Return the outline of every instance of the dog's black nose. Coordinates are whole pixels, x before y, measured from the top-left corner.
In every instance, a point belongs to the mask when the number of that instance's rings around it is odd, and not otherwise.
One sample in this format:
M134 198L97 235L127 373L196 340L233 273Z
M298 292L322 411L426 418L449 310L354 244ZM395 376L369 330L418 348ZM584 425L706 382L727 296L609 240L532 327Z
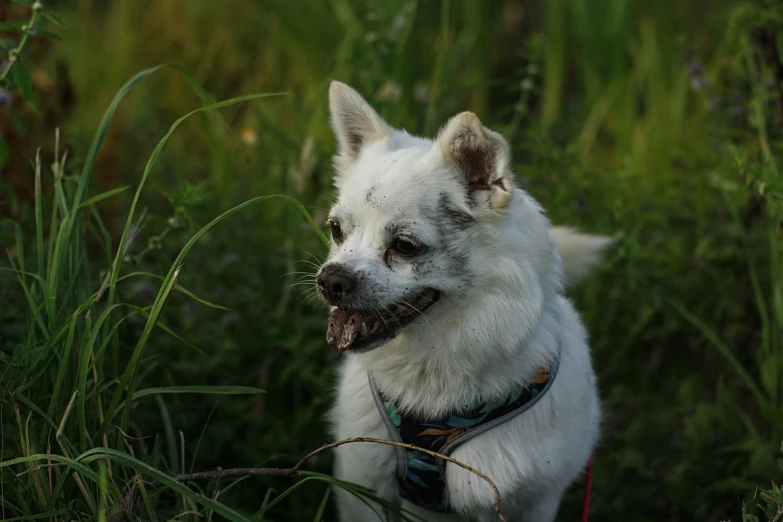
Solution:
M356 284L355 277L350 274L346 268L340 265L327 265L321 272L317 278L317 284L321 292L328 300L331 304L335 304L348 295L354 288Z

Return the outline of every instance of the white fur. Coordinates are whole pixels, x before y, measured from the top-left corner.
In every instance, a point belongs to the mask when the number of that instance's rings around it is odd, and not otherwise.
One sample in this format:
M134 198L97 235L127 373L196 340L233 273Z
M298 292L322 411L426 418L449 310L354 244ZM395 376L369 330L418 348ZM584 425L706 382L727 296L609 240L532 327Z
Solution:
M389 127L354 90L334 81L330 91L332 118L340 145L335 182L339 195L331 215L340 219L346 240L334 245L327 262L344 264L373 282L360 299L380 306L399 302L412 289L431 287L441 291L441 298L425 315L380 347L366 353L348 353L342 365L336 403L329 416L335 440L363 436L389 439L389 434L376 407L367 380L370 371L382 391L407 410L431 417L485 399L501 397L561 351L559 373L547 393L528 411L456 448L452 457L487 474L502 492L501 508L508 521L548 522L554 519L563 492L584 469L599 434L600 406L584 328L571 303L561 295L565 281L561 257L568 277L581 277L609 241L550 226L538 204L522 190L514 187L505 139L482 126L475 116L466 112L452 119L433 143ZM336 477L369 487L391 502L397 498L396 459L393 447L356 442L336 448ZM494 495L485 481L450 463L446 468L447 494L458 515L439 515L402 505L428 520L494 520ZM383 253L392 227L399 223L428 246L427 263L417 267L405 259L386 260ZM489 187L468 197L462 154L486 151ZM373 510L342 490L337 497L342 522L380 520ZM476 223L444 236L437 213L446 199ZM453 260L464 252L463 264Z
M587 274L591 268L599 262L601 252L615 241L611 238L584 234L570 227L551 227L550 232L556 242L558 251L562 261L563 269L566 279L569 284L575 283Z

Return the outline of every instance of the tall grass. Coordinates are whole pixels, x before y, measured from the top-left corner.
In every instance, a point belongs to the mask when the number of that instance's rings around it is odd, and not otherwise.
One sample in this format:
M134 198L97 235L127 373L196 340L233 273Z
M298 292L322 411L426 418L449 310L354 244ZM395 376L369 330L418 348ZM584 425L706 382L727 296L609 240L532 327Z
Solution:
M167 466L172 474L185 472L185 464L176 450L180 443L170 428L167 432L168 455L162 455L158 443L152 449L129 436L131 407L142 398L157 396L164 420L169 416L162 394L204 394L227 395L264 393L259 389L240 386L174 386L138 389L145 347L154 329L177 335L158 320L171 292L182 292L207 306L214 306L176 284L188 252L201 236L244 207L280 196L255 197L222 213L190 238L164 276L152 305L141 307L117 300L117 286L122 280L152 275L140 272L122 274L128 248L139 233L139 222L133 210L161 151L178 126L193 114L276 95L262 94L241 97L197 108L175 121L149 157L116 249L94 205L121 192L127 187L87 197L95 160L119 103L138 84L161 69L160 65L137 74L120 89L100 122L80 175L68 175L65 153L61 158L58 143L52 168L53 186L50 203L43 200L41 155L35 158L35 235L31 240L15 222L3 221L15 227L15 247L7 252L10 268L2 268L18 281L20 313L30 318L25 341L10 354L0 353L4 368L0 377L3 456L0 460L0 508L4 520L82 516L103 520L124 518L136 512L135 497L137 490L144 499L145 515L154 520L164 512L166 503L159 500L166 493L146 490L145 481L153 480L180 496L186 513L196 506L234 521L249 520L238 512L187 486L155 466ZM120 351L122 324L135 314L145 319L145 325L129 357ZM115 252L107 273L96 279L87 243L91 237L101 242L105 253ZM311 474L305 481L330 479ZM306 210L298 205L319 233ZM50 215L44 216L44 207L49 207Z

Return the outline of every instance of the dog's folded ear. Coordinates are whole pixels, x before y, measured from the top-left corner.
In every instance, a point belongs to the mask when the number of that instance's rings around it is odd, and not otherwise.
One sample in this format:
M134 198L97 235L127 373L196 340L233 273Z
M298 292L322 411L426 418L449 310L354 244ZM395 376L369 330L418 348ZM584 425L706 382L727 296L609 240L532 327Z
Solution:
M504 209L512 198L514 186L509 166L510 155L508 144L501 135L483 126L477 116L470 112L463 112L450 119L440 132L436 140L436 147L443 155L446 160L451 162L463 175L471 200L476 203L483 203L498 212Z
M329 101L332 125L338 141L338 155L336 159L338 166L345 166L355 160L364 145L370 142L382 140L388 137L390 133L390 128L365 99L349 86L336 80L330 84Z

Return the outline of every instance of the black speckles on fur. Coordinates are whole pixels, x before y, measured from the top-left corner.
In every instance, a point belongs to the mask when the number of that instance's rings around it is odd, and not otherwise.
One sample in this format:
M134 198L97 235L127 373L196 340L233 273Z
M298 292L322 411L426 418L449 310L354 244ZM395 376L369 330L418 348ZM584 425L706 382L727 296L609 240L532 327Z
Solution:
M425 255L424 257L412 260L410 263L411 271L415 279L419 279L422 274L427 274L435 271L439 268L434 261L430 257Z
M473 226L476 222L475 218L459 209L451 202L446 192L439 194L437 217L440 227L450 230L464 230Z
M474 217L456 207L444 191L439 196L437 209L427 217L433 220L437 227L442 247L448 266L440 267L441 270L447 270L452 277L466 281L466 286L469 279L468 268L469 252L462 246L466 243L460 240L460 235L470 233L470 228L477 223Z
M468 270L468 261L469 257L467 252L452 244L447 244L445 247L446 254L450 263L449 272L455 277L463 276L467 282Z
M375 201L375 194L379 187L379 183L375 183L367 190L365 196L365 200L367 203L372 205Z

